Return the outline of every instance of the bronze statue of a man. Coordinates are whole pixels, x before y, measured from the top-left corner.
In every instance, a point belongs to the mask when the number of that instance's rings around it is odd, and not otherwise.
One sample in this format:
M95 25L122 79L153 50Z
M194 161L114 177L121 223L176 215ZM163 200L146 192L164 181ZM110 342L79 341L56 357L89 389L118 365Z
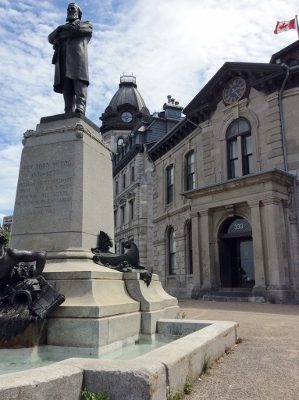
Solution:
M55 66L54 91L58 93L62 93L64 97L65 107L65 113L75 111L85 114L87 93L87 88L89 84L88 61L87 46L92 35L92 25L89 21L81 22L82 12L81 8L76 3L69 3L67 10L66 24L57 27L48 37L49 42L52 44L55 51L52 62Z
M4 234L2 229L0 227L0 288L4 287L8 282L10 278L13 269L18 263L36 262L35 270L33 276L39 276L42 272L45 266L46 260L46 253L41 251L33 251L19 250L7 247L3 247L5 246L7 240Z

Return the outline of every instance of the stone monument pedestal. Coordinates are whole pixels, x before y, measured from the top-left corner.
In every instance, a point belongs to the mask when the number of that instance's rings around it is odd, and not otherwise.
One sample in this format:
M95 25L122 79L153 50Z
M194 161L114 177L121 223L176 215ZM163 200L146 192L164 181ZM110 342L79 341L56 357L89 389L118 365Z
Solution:
M168 295L162 288L157 275L154 275L151 285L147 287L145 282L141 281L138 273L123 273L95 264L92 260L91 248L97 247L97 238L101 231L105 232L114 240L113 188L112 165L110 148L100 137L99 128L81 114L70 113L50 117L42 118L35 131L27 131L24 135L24 146L21 161L10 246L18 249L47 251L47 262L43 275L61 293L65 295L66 301L50 315L47 325L47 344L58 346L96 348L105 348L130 339L136 340L140 334L151 335L155 333L157 320L163 318L178 318L179 310L176 299Z
M10 243L11 247L34 250L39 249L47 252L47 259L84 259L92 257L90 249L97 245L97 236L101 230L105 232L112 238L114 237L113 204L113 187L111 153L109 146L101 140L98 127L82 115L75 113L70 113L41 119L41 123L37 125L36 131L27 131L24 135L24 148L22 154L17 190L11 239Z

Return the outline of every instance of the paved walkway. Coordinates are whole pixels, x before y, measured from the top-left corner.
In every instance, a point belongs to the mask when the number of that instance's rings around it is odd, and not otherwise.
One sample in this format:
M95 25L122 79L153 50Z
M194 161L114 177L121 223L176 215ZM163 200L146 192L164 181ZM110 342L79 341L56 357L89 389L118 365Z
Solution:
M184 400L204 399L217 400L299 400L299 305L284 305L264 304L207 302L200 300L187 300L183 299L178 302L182 310L186 315L186 319L203 319L235 321L239 323L242 342L234 347L233 351L215 363L208 373L195 382L191 394L184 396Z

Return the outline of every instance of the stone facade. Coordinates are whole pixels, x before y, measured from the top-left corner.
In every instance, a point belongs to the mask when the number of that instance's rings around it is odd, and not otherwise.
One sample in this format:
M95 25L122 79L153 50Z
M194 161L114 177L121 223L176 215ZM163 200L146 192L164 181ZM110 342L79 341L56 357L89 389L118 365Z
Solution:
M299 62L299 41L273 56L269 64L237 63L226 63L215 75L184 110L186 119L151 148L149 154L155 164L153 189L154 259L154 271L158 273L167 291L174 296L201 298L204 294L219 293L223 290L244 290L250 292L250 296L263 297L268 301L299 303L298 224L298 200L299 144L298 140ZM230 104L222 99L226 89L238 92L233 79L242 77L247 88ZM174 177L173 181L168 179L170 170ZM173 192L170 202L168 190ZM243 126L250 127L242 131Z
M153 271L153 200L153 173L154 165L147 152L150 147L175 127L182 119L181 112L183 108L169 95L168 100L163 106L163 111L150 115L143 99L137 88L135 77L123 76L118 90L117 90L101 118L102 122L101 132L103 138L111 147L113 155L114 214L115 226L115 232L114 241L116 254L124 253L123 243L128 240L133 240L139 248L140 264ZM132 121L126 122L125 117L132 116Z
M115 227L115 243L116 253L123 253L123 243L127 240L133 240L139 248L140 262L141 266L146 266L149 270L153 270L153 184L153 176L154 166L152 161L148 156L147 152L149 148L175 126L177 125L181 118L181 112L182 108L177 104L169 103L164 105L164 112L154 114L147 120L139 124L135 128L126 139L121 147L114 156L113 170L114 178L114 205ZM176 111L177 115L169 115L169 111Z

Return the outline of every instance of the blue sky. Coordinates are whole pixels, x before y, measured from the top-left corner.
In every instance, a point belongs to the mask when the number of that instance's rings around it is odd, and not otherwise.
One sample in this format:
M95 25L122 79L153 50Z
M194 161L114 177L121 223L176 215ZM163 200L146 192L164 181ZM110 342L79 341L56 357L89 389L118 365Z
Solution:
M90 85L88 95L86 116L100 126L99 118L118 88L120 75L124 72L136 75L138 88L151 112L160 111L169 93L185 107L204 85L226 61L268 62L272 54L297 40L296 30L277 35L273 33L277 20L293 19L297 11L297 0L271 0L226 0L83 0L78 3L83 11L82 20L90 20L93 25L93 36L89 45ZM1 21L0 30L1 39L0 88L0 179L1 185L0 208L0 225L4 215L12 214L13 210L24 131L35 128L41 117L62 113L64 108L62 96L52 91L54 67L51 63L53 50L46 37L52 30L65 22L68 1L0 0Z

